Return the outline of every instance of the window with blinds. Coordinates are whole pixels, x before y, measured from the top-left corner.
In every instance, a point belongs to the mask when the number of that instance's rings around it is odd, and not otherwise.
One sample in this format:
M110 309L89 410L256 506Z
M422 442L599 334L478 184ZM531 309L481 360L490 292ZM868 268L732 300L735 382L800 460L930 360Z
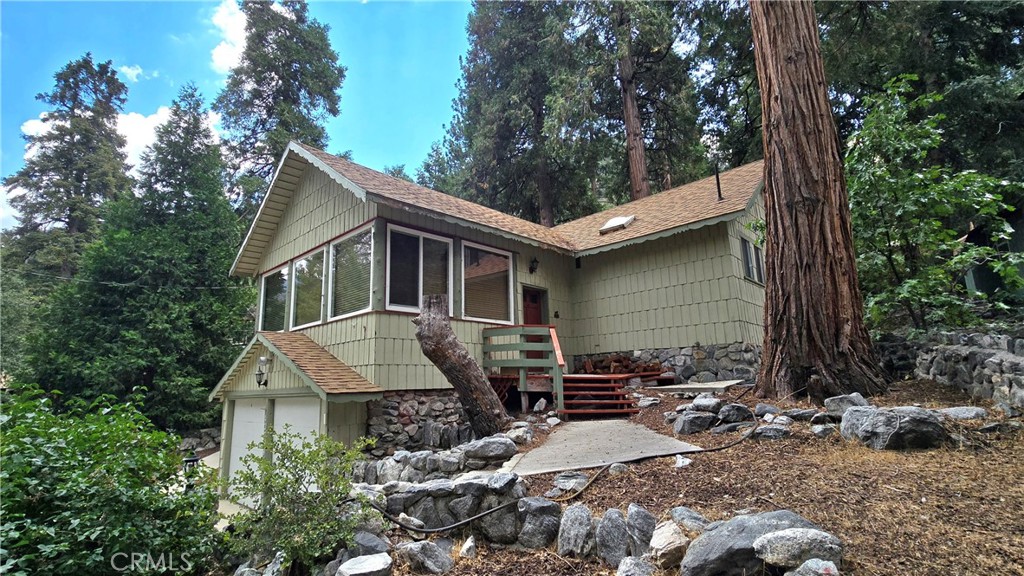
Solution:
M331 248L331 318L345 316L370 309L371 287L372 252L373 247L371 230L367 229L334 243Z
M323 309L324 267L325 252L321 250L294 262L293 267L294 296L292 322L293 328L318 323L322 320Z
M420 233L403 228L389 227L388 240L387 309L418 312L422 296L441 294L448 295L450 307L451 303L450 279L451 275L452 242L448 239Z
M512 322L511 289L511 254L483 248L465 243L463 254L463 316L471 319Z
M261 316L261 331L281 331L285 329L286 309L289 287L289 271L288 266L263 276L263 294Z

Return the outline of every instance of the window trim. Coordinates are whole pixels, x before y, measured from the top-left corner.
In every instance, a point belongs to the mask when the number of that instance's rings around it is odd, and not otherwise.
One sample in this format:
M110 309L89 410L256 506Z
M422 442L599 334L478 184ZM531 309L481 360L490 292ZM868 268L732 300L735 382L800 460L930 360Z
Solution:
M324 245L310 251L292 260L289 265L292 279L292 284L289 288L291 293L290 297L291 309L288 317L289 331L298 330L318 325L325 322L324 305L327 273L323 274L321 281L320 306L320 315L318 320L300 325L291 325L295 320L297 292L296 272L295 267L297 263L314 255L319 251L323 256L323 260L326 265L328 257L326 251L327 245Z
M389 223L387 227L386 247L387 253L385 265L386 269L385 278L385 310L389 311L419 313L422 307L423 291L423 237L443 242L448 244L448 264L447 268L448 304L449 316L453 315L454 298L453 279L454 242L452 238L441 236L402 226ZM419 238L419 267L417 277L417 291L418 305L414 307L405 305L394 305L390 304L391 286L392 231L394 231Z
M466 320L510 325L514 324L516 313L514 305L514 288L515 284L514 271L515 255L511 252L487 246L466 240L461 241L462 248L461 287L462 303L461 318ZM470 316L466 314L466 291L465 287L466 279L466 248L474 248L483 251L507 257L509 265L508 272L508 300L509 320L500 320Z
M287 262L279 266L264 273L261 277L259 299L259 310L257 326L260 326L258 331L265 332L285 332L289 330L290 316L288 307L290 304L290 297L286 299L286 310L284 311L283 326L281 330L268 330L264 327L263 323L265 319L265 301L266 289L265 284L268 277L278 273L286 269L290 270L291 263ZM286 289L290 292L292 288L290 281Z
M374 256L376 249L372 222L369 222L342 235L328 243L326 247L328 251L330 269L329 273L330 279L325 290L327 302L327 322L349 318L373 310L374 275L373 270ZM332 316L334 300L335 269L334 264L334 246L352 237L368 231L370 235L370 284L368 298L368 304L365 308L336 316Z

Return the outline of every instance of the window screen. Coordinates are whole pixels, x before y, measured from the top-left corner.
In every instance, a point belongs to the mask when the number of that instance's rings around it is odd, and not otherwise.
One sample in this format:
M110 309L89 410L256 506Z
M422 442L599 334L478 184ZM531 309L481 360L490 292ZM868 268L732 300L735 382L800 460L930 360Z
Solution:
M389 305L419 307L418 291L419 285L418 279L419 271L419 237L395 231L390 231L390 238L388 259L389 269L388 279L389 285Z

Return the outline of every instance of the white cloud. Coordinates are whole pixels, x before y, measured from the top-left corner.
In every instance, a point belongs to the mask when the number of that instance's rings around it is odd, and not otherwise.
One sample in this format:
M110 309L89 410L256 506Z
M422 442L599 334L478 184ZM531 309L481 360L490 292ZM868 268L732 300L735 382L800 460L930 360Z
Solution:
M140 77L143 73L143 69L138 65L134 65L130 66L121 66L117 69L132 83L137 83Z
M240 62L245 46L245 30L246 18L235 0L222 0L216 9L212 18L212 23L219 31L222 40L213 50L211 56L211 66L213 70L221 74L226 74Z
M27 136L38 136L46 132L49 128L45 121L47 114L46 112L41 112L38 118L25 121L21 126L21 132ZM26 161L36 154L36 148L26 144L23 157Z

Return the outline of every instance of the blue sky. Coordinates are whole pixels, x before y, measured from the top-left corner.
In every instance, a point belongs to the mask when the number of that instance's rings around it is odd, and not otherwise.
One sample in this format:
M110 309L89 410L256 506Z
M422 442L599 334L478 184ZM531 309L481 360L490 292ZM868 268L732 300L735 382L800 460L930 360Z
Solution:
M25 151L22 133L40 129L39 115L47 109L34 95L53 88L53 75L67 63L91 51L96 61L111 60L130 90L119 128L129 140L128 154L132 161L151 140L153 128L165 117L166 109L184 83L195 82L208 101L216 96L244 44L244 19L232 0L201 2L29 2L4 0L0 2L0 175L7 176L23 166ZM467 50L466 21L471 8L468 2L353 2L312 0L309 14L330 27L330 40L347 72L341 93L341 116L329 122L330 152L352 151L355 162L380 170L386 165L404 164L411 175L425 158L431 143L443 137L443 126L450 121L459 73L459 59ZM15 224L5 194L0 209L0 227Z

